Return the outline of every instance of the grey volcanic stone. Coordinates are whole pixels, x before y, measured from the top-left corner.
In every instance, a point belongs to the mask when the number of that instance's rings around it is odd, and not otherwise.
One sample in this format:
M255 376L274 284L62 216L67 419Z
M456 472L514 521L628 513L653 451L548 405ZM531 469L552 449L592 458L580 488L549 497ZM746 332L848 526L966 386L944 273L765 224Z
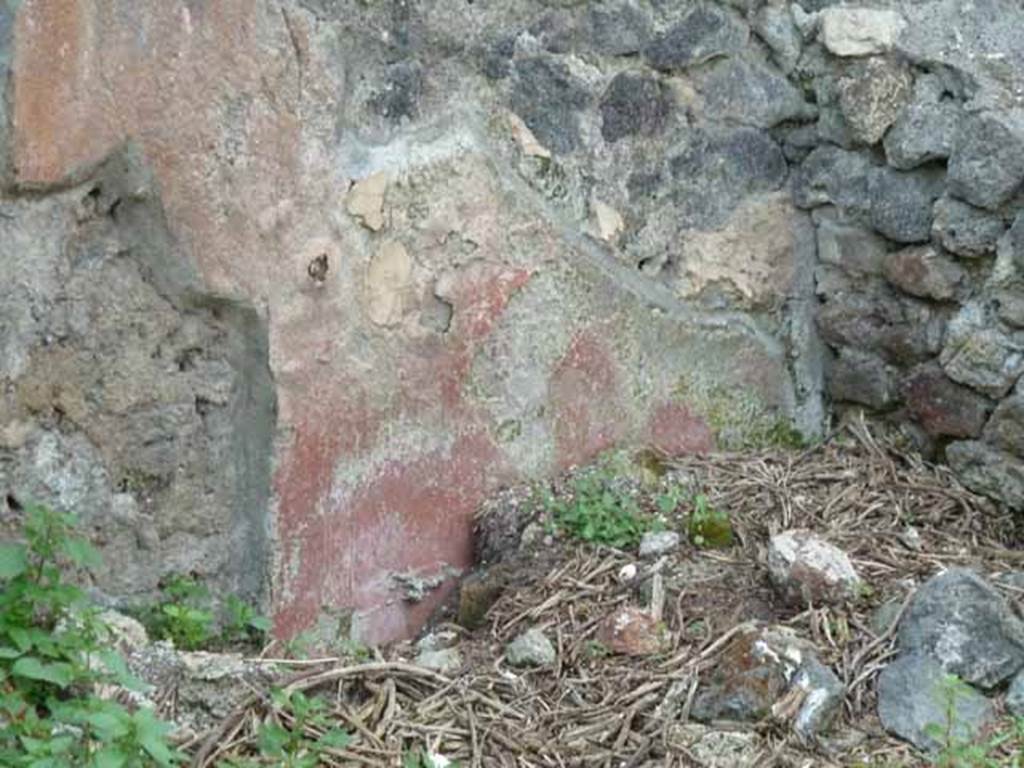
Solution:
M942 301L947 301L957 296L963 286L966 277L964 271L951 259L934 246L926 245L907 248L889 254L884 271L887 281L910 295Z
M793 192L796 205L803 208L810 208L831 203L853 218L867 220L871 209L871 199L868 188L869 180L875 168L867 157L861 154L826 145L813 150L794 173L793 182Z
M985 438L988 443L1001 450L1024 459L1024 388L1019 383L1015 394L1002 400L993 413L985 430Z
M1016 717L1024 717L1024 670L1015 676L1010 685L1005 700L1006 706L1009 712Z
M704 107L709 118L720 120L728 120L763 128L770 128L785 121L813 118L817 113L816 108L805 101L802 93L777 71L765 64L741 58L730 58L717 63L698 79L698 88L704 97Z
M859 403L877 410L883 409L893 404L897 396L896 386L889 368L880 358L870 353L843 347L828 371L829 391L834 400Z
M977 303L972 303L964 306L949 324L946 338L940 358L941 364L951 378L997 399L1007 394L1024 371L1024 344L1001 330L992 315L991 308Z
M539 667L554 664L556 657L556 649L540 629L530 629L513 640L506 648L506 655L510 664L519 667Z
M462 665L462 657L456 648L443 648L441 649L423 649L417 656L415 662L418 666L445 674L457 671Z
M795 733L806 742L828 728L842 704L845 688L835 673L812 655L804 661L796 675L792 684L806 693L793 725Z
M651 34L651 23L649 17L633 2L597 4L590 8L587 18L587 28L591 45L596 52L607 55L627 55L637 53L647 45Z
M769 5L762 7L755 17L753 24L756 32L772 50L774 58L781 71L787 74L793 70L799 60L802 48L802 38L787 5Z
M994 209L1006 202L1019 190L1024 180L1024 110L1013 113L987 112L970 115L964 120L949 162L948 170L950 191L953 195L982 208Z
M764 132L749 128L740 128L729 132L715 132L695 131L685 149L668 161L673 180L672 195L680 221L688 226L707 228L720 224L742 199L752 194L778 190L786 180L787 166L780 147Z
M937 236L944 247L953 253L966 258L975 258L995 252L997 243L1006 230L1006 225L1002 217L947 196L937 199L933 211L933 236Z
M416 61L406 60L395 63L388 69L385 87L372 98L372 106L378 113L394 122L399 122L404 119L414 119L418 113L418 105L423 89L423 76L422 69Z
M600 107L602 122L602 136L610 143L627 136L641 134L649 137L662 131L672 110L672 100L668 89L655 77L636 73L624 72L615 76L602 96Z
M991 407L990 401L969 388L956 383L949 379L938 366L930 364L914 370L905 383L905 397L909 414L920 423L924 430L933 437L944 436L962 438L977 437L981 432Z
M735 54L745 48L749 33L747 27L732 14L718 6L701 4L692 10L685 18L652 41L645 51L645 56L652 67L662 71L672 71L702 63L719 56Z
M852 66L846 74L838 79L837 86L840 108L855 140L869 146L881 140L887 130L895 121L911 96L913 78L906 66L892 58L873 57Z
M911 169L925 162L950 157L962 118L962 109L958 102L945 96L941 81L936 75L920 76L914 85L913 96L911 101L885 136L884 145L887 159L890 165L903 170Z
M899 647L901 654L914 654L932 659L947 673L955 674L965 682L989 689L1008 679L1024 666L1024 624L1001 594L974 572L963 568L951 568L929 579L916 593L905 611L898 630Z
M868 191L871 202L870 220L874 228L889 239L903 243L925 242L930 239L932 224L932 212L934 201L942 194L944 180L941 171L900 172L886 168L874 170L869 176Z
M953 686L939 665L929 658L906 654L890 664L881 673L878 680L878 714L884 729L926 751L936 751L944 746L933 731L949 732L959 742L970 742L979 735L982 729L994 716L993 706L984 696L968 686Z
M790 530L773 536L769 541L767 559L769 575L776 590L790 603L800 605L840 602L854 598L863 583L845 552L807 530Z
M515 81L512 91L511 101L512 109L520 116L542 144L557 153L569 153L576 149L579 142L579 113L590 101L589 91L570 73L565 63L544 56L537 56L515 62Z
M964 485L976 492L1001 501L1016 510L1024 510L1024 464L1016 457L978 441L966 441L952 444L946 449L946 460Z
M886 361L900 366L928 360L940 351L945 327L944 317L925 303L912 299L850 293L830 298L819 310L818 323L823 339L835 347L848 346L880 353Z
M849 275L881 275L887 256L887 242L873 231L860 227L852 226L832 220L824 219L817 226L818 258L824 263L839 267Z

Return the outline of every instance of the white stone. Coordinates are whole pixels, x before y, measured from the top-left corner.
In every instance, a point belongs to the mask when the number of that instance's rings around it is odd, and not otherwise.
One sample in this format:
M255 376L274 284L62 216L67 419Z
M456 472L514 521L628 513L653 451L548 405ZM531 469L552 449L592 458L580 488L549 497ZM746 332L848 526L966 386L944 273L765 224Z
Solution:
M381 230L384 224L383 209L384 196L387 187L388 179L385 172L377 172L355 183L349 192L346 201L347 209L349 213L357 218L367 227L375 232Z
M606 203L596 200L592 204L592 210L597 234L600 239L606 242L613 242L624 229L624 220L618 211Z
M843 551L808 531L800 530L790 530L772 537L768 549L768 569L773 583L786 598L794 602L812 602L816 604L839 601L855 597L862 582L848 557Z
M879 9L836 6L824 9L821 13L820 37L826 48L832 53L838 56L863 56L882 53L892 49L907 23L897 11Z
M661 531L657 532L648 532L643 535L639 547L639 553L641 557L654 557L674 551L678 548L681 540L680 534L675 531Z

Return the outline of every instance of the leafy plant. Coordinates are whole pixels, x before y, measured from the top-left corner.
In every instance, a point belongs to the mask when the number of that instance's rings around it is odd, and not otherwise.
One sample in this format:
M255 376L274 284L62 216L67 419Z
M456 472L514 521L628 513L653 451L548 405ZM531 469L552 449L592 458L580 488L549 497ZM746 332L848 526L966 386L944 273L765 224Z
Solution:
M644 532L654 527L654 521L644 514L637 500L628 494L615 488L609 480L600 475L584 475L575 480L570 498L566 499L549 496L547 505L556 526L585 541L603 544L619 548L635 546Z
M258 645L271 628L270 621L257 613L255 608L235 595L229 595L224 602L219 632L217 628L213 599L207 586L194 577L175 575L162 586L163 599L158 605L149 607L140 612L139 617L153 638L170 641L179 649L192 650L250 645Z
M129 674L123 659L110 648L111 631L80 588L66 579L68 573L96 568L102 563L98 554L85 539L74 534L75 518L40 506L26 506L22 543L0 543L0 764L14 768L57 768L76 764L93 768L141 768L176 765L185 759L166 743L169 726L158 720L148 708L129 713L122 705L95 695L100 686L114 685L137 691L143 686Z
M256 758L236 759L220 764L225 768L247 768L251 766L274 765L283 768L314 768L322 763L322 758L331 750L344 749L350 742L349 732L335 726L330 719L328 707L323 699L315 696L309 697L299 691L291 692L276 688L270 693L274 711L259 727L257 744L260 755Z
M727 514L710 506L708 499L702 494L698 494L694 499L694 506L688 521L688 532L691 542L696 546L702 548L721 548L730 546L733 542L733 532L731 522Z

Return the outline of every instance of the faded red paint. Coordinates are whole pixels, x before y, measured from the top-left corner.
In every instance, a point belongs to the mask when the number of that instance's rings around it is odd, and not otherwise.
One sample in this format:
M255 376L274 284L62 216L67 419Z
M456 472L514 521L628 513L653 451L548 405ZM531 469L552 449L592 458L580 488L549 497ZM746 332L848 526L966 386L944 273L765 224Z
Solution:
M692 412L685 404L670 402L662 405L655 409L648 422L648 432L650 444L656 449L669 456L677 456L698 453L706 453L715 449L715 440L713 432L703 419Z
M404 601L393 574L409 573L432 577L446 565L463 570L472 560L471 517L490 488L508 475L500 452L489 437L483 417L464 401L462 392L475 352L493 329L512 295L530 279L530 272L491 265L468 272L454 283L450 297L456 312L449 338L442 341L429 339L412 345L399 364L400 395L387 412L400 414L404 423L423 421L439 439L452 439L451 446L424 450L423 454L366 466L353 487L339 487L337 479L384 441L388 416L369 407L357 382L329 379L310 361L308 373L288 375L288 391L305 393L291 399L298 424L293 443L276 478L280 563L277 572L276 632L285 637L311 627L324 610L355 609L357 630L363 641L378 642L412 634L451 589L451 580L417 605Z
M554 428L557 463L562 468L583 463L612 446L630 431L622 396L617 362L601 340L603 334L598 326L578 333L570 344L567 352L554 370L549 387L554 419Z

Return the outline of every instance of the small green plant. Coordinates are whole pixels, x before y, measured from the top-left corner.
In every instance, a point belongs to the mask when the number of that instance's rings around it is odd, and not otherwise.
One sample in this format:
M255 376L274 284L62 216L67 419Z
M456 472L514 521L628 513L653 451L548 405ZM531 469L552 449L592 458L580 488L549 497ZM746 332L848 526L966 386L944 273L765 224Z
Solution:
M112 632L78 586L67 580L68 574L96 568L102 563L98 554L85 539L74 534L75 518L40 506L26 506L22 543L0 543L0 764L14 768L60 768L64 766L88 766L92 768L141 768L174 766L185 758L167 745L166 735L170 727L144 708L131 713L116 702L100 698L95 693L102 685L140 691L144 686L130 675L122 658L110 649Z
M615 488L607 478L598 474L588 474L575 479L571 495L568 499L548 497L547 504L553 522L557 527L582 540L622 548L636 546L644 532L653 528L654 522L644 514L638 501L627 493Z
M325 762L324 758L330 750L341 750L348 746L351 737L347 731L338 727L331 721L327 704L321 697L307 696L301 692L275 689L271 693L272 712L259 727L257 741L258 757L248 758L236 758L219 764L219 768L254 768L258 766L274 765L283 768L315 768Z
M1011 719L982 738L976 739L964 739L960 732L957 710L957 701L973 692L970 686L955 675L946 675L943 680L941 694L945 702L944 723L934 723L927 726L925 730L940 746L935 762L936 768L1022 768L1024 764L1024 718Z
M139 617L153 638L170 641L179 649L188 650L260 645L271 628L270 620L258 614L254 607L234 595L229 595L222 605L220 627L218 632L213 600L208 587L195 577L174 575L161 587L163 598L159 604L148 607L139 612Z
M731 522L727 514L712 507L705 495L699 493L694 499L694 505L688 521L688 532L691 543L700 548L723 548L733 545L733 531Z

